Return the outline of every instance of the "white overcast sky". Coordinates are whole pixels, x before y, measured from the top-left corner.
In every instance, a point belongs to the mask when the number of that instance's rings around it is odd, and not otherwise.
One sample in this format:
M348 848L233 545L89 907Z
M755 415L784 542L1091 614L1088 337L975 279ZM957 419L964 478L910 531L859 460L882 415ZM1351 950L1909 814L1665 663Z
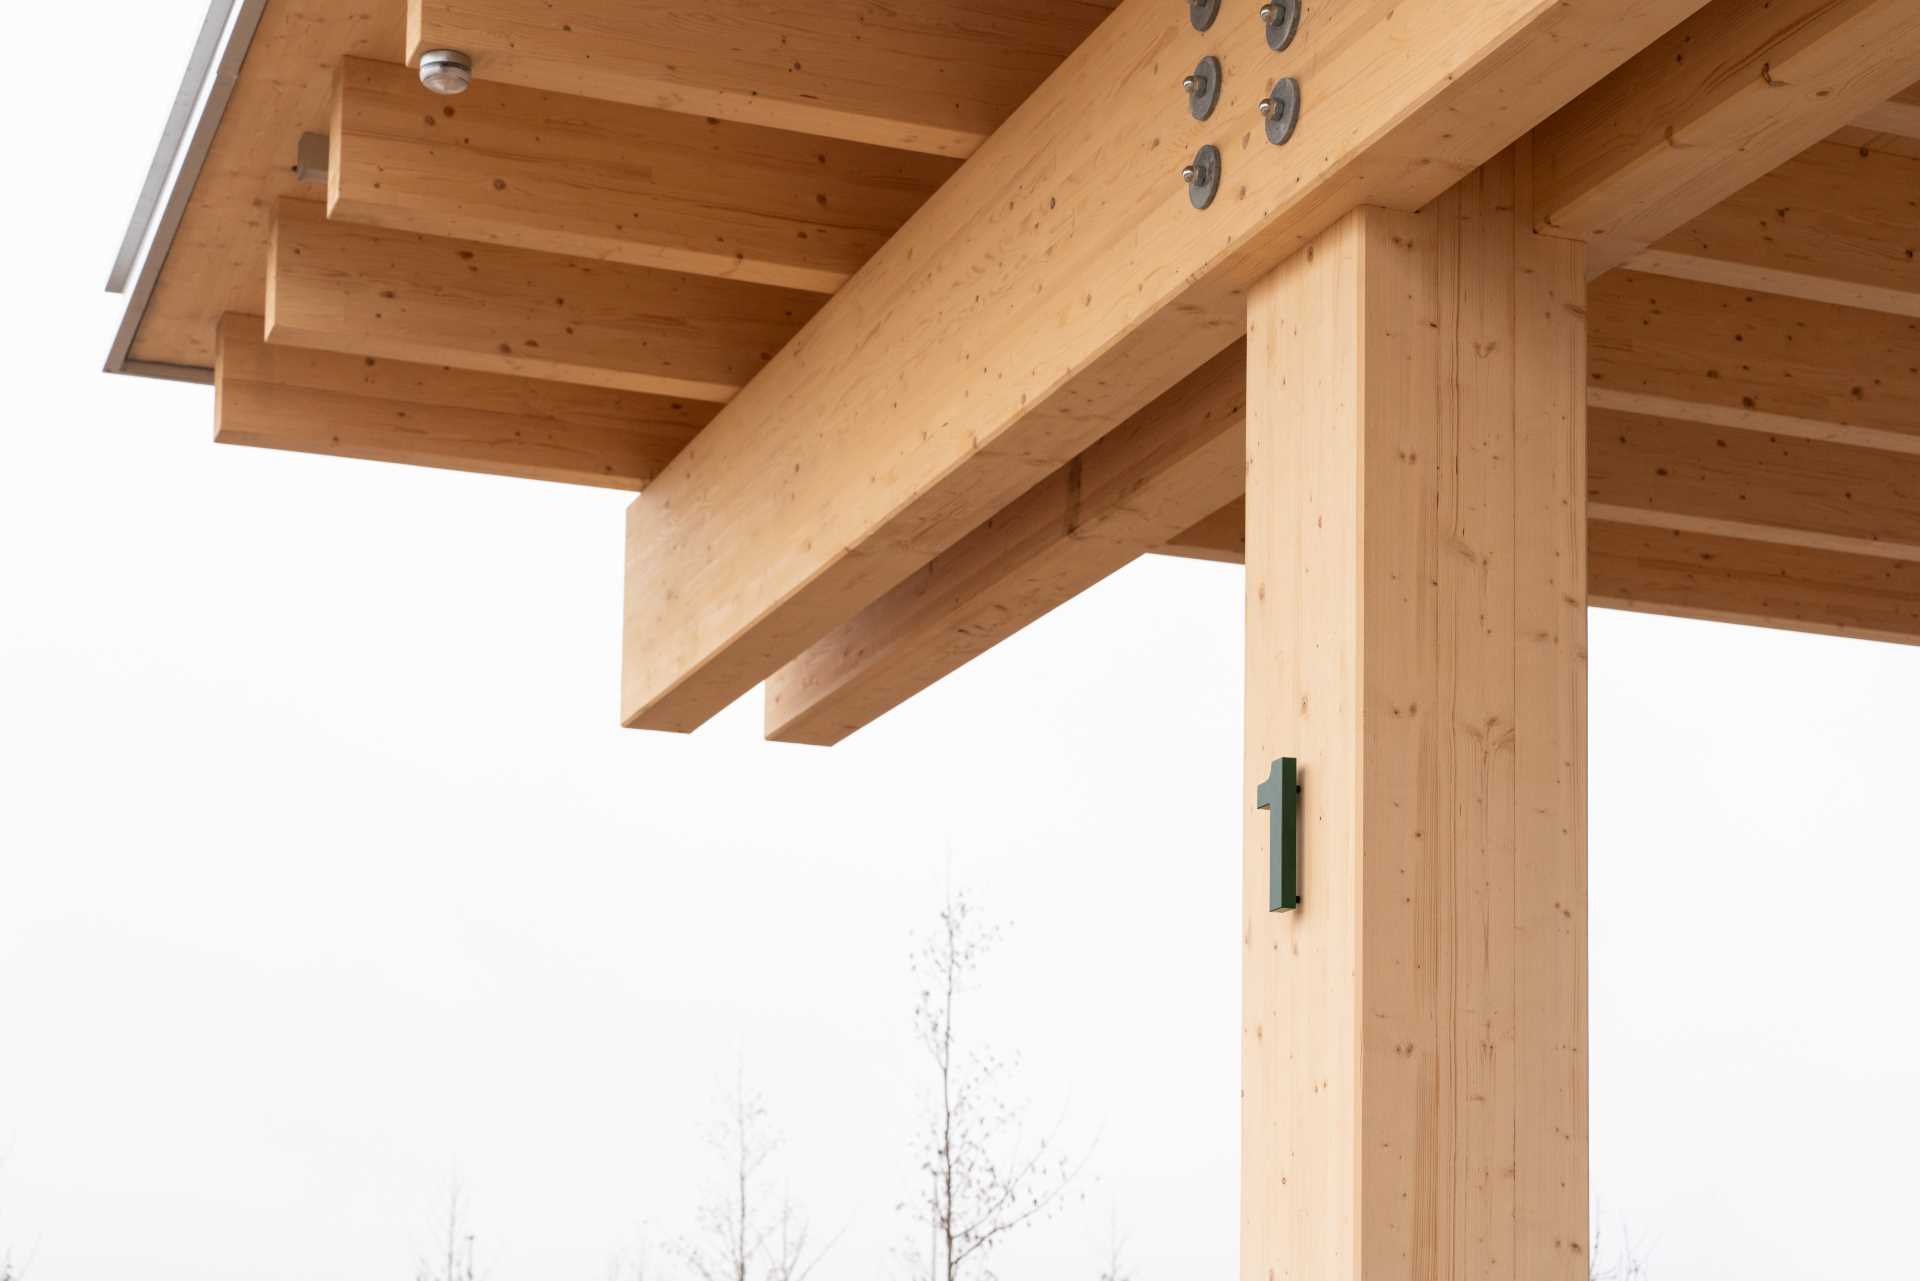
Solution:
M763 743L757 693L688 739L615 728L623 495L211 445L211 390L98 374L119 304L99 289L204 6L196 0L12 8L4 251L5 452L0 452L0 1246L37 1281L408 1281L458 1177L489 1281L601 1281L612 1258L685 1233L710 1172L700 1135L738 1061L786 1131L783 1172L822 1229L846 1228L826 1278L879 1281L915 1233L894 1207L910 1196L921 1062L912 1042L907 952L952 877L1009 931L968 1015L981 1036L1017 1053L1036 1124L1093 1147L1081 1202L1004 1253L1005 1281L1091 1281L1115 1217L1139 1281L1223 1281L1236 1273L1241 631L1239 569L1149 558L831 752ZM1911 1276L1920 1130L1914 805L1920 651L1598 612L1592 618L1593 1183L1607 1219L1642 1240L1657 1278Z

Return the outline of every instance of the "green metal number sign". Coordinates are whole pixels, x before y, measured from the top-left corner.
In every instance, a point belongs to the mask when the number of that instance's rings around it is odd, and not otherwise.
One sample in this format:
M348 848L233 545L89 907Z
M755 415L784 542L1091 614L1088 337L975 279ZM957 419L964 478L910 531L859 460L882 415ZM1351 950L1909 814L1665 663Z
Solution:
M1298 857L1298 804L1299 790L1297 760L1291 757L1281 757L1272 762L1268 778L1256 787L1257 809L1269 811L1270 911L1290 911L1299 904Z

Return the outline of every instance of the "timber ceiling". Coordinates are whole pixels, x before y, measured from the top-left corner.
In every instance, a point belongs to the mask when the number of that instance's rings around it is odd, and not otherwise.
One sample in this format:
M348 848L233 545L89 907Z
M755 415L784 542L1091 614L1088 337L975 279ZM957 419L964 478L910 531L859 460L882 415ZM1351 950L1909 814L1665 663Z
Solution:
M1102 0L816 0L803 15L729 1L689 8L644 0L270 0L129 352L139 363L216 369L220 441L641 490L737 396L1109 14ZM1860 103L1845 126L1789 150L1676 219L1663 201L1590 233L1574 218L1543 230L1588 241L1600 273L1589 293L1590 581L1596 604L1904 641L1920 641L1920 86ZM915 657L893 672L843 670L858 645L829 638L770 684L769 732L810 741L835 740L1129 559L1152 549L1230 561L1244 546L1236 495L1242 356L1232 348L1075 459L1073 475L1048 474L993 521L929 538L924 571L867 609L923 629ZM1101 556L1008 567L1009 528L1045 528L1066 501L1094 529L1098 476L1117 477ZM434 46L473 54L474 87L444 99L422 89L407 60ZM930 611L928 584L946 575L1000 576L964 610ZM329 135L325 187L292 172L298 138ZM1139 470L1151 465L1165 505L1142 521ZM1578 102L1541 128L1541 139L1579 129ZM852 684L858 696L828 707L815 693ZM1585 213L1591 194L1578 190L1552 207Z

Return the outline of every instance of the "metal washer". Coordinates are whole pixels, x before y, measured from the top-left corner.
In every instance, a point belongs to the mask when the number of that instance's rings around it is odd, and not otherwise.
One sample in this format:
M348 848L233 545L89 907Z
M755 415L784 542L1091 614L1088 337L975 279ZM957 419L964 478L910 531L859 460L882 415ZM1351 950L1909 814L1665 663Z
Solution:
M1288 77L1275 82L1268 97L1275 105L1274 110L1265 119L1266 140L1275 145L1284 144L1290 139L1298 123L1301 103L1299 83L1296 78Z

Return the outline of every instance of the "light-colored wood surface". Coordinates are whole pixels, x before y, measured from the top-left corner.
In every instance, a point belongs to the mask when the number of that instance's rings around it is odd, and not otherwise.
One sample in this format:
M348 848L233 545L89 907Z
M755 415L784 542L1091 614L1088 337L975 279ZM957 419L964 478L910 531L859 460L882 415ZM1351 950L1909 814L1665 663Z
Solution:
M343 64L331 131L329 216L371 225L822 292L835 290L886 241L957 166L953 160L479 80L455 100L434 95L404 66L351 58Z
M286 201L280 207L272 239L266 317L269 342L719 402L733 396L819 307L820 297L810 293L336 222L326 219L314 203Z
M1227 563L1244 563L1245 549L1245 503L1243 494L1217 511L1180 533L1157 549L1164 554Z
M298 136L327 129L334 69L345 54L398 59L404 50L405 0L364 0L348 6L333 0L269 0L205 165L130 352L136 360L211 369L218 321L228 312L262 315L264 304L263 267L274 206L281 197L314 194L297 183L292 170Z
M632 490L639 490L717 410L711 403L665 399L627 392L267 344L262 317L228 315L220 326L215 369L215 441Z
M1886 102L1869 108L1856 118L1855 125L1867 131L1893 134L1909 139L1920 140L1920 83L1909 87Z
M1540 228L1588 241L1589 269L1598 276L1910 84L1920 61L1920 5L1904 0L1715 0L1545 123L1535 138Z
M1628 261L1631 269L1741 288L1920 318L1920 159L1823 141L1725 200Z
M1905 643L1920 643L1920 562L1801 547L1597 520L1589 527L1591 604L1643 612Z
M1277 63L1257 21L1223 21L1203 36L1191 29L1184 6L1126 0L650 488L630 517L622 721L633 727L690 730L900 582L1007 503L1239 337L1246 286L1356 203L1422 205L1695 6L1695 0L1543 5L1534 0L1479 0L1468 22L1448 0L1371 0L1307 8L1294 47ZM1256 127L1230 132L1225 121L1251 121L1269 68L1297 69L1308 107L1290 144L1275 148ZM1209 50L1226 66L1220 122L1199 123L1138 84L1164 74L1170 87ZM1210 210L1193 210L1177 172L1203 141L1222 143L1226 183Z
M1893 449L1912 450L1920 440L1920 319L1793 299L1672 278L1617 271L1594 282L1591 297L1591 402L1609 408Z
M1594 518L1911 560L1920 559L1920 457L1753 431L1594 409L1590 418L1589 493Z
M1160 398L769 678L766 689L766 737L782 741L833 744L1136 558L1139 552L1179 532L1244 488L1244 350L1234 346Z
M711 0L698 6L647 0L409 0L409 62L423 49L448 46L471 54L479 78L944 155L970 154L1107 14L1111 0L816 0L788 10L740 0Z
M1442 1277L1582 1281L1587 1276L1585 626L1580 246L1532 235L1511 163L1499 163L1424 214L1357 211L1254 290L1249 306L1246 840L1241 1275L1247 1281L1425 1281ZM1254 787L1281 754L1301 760L1301 906L1289 914L1268 912L1268 815L1251 810Z

